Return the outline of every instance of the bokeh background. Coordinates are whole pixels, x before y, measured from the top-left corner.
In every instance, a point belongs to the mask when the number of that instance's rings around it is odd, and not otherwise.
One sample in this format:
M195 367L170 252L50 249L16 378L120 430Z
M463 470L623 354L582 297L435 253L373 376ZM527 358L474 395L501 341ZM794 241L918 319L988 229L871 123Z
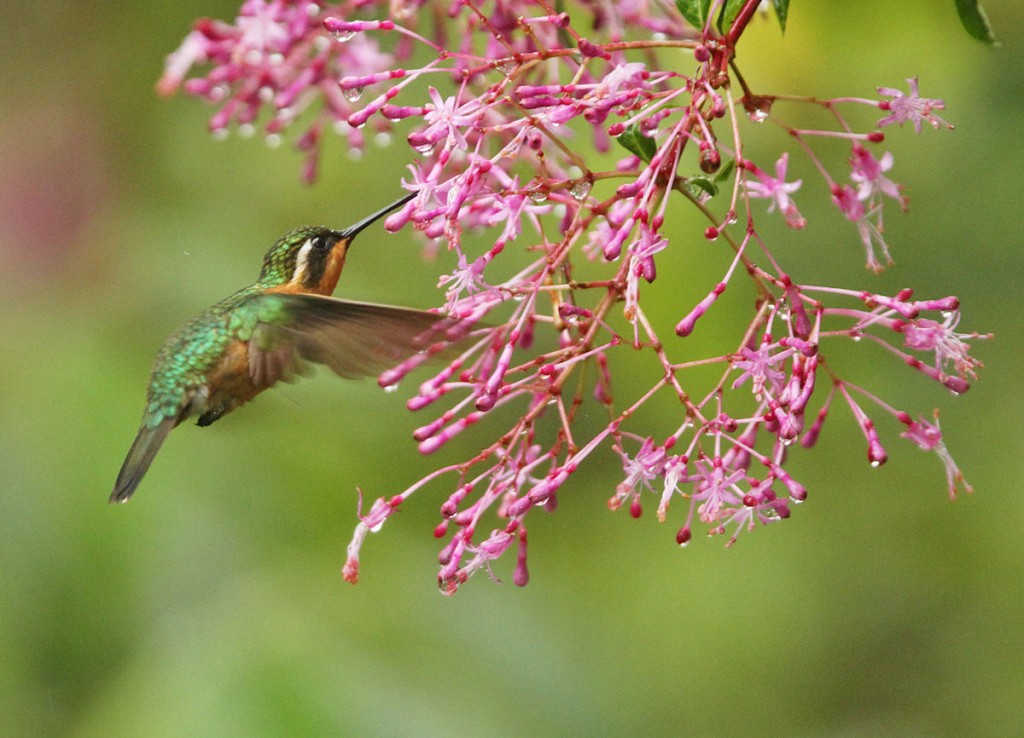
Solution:
M908 215L889 212L888 232L898 265L881 277L866 276L857 237L808 182L799 203L813 226L793 241L790 268L884 291L913 284L921 295L958 294L964 304L966 330L995 331L997 339L975 349L987 366L968 396L953 398L888 360L860 359L865 383L924 412L941 404L945 438L977 492L950 503L938 460L889 435L890 464L870 470L857 429L839 417L817 451L796 462L812 496L788 522L746 536L730 550L702 537L682 551L673 542L675 526L609 512L604 504L620 472L611 458L574 478L555 514L530 517L531 583L523 589L510 584L511 559L496 567L504 585L480 575L451 599L437 593L434 526L444 487L423 491L364 548L363 582L352 588L338 575L352 527L356 484L374 496L401 488L429 467L414 452L402 397L323 375L274 392L210 429L181 428L172 435L132 505L110 508L105 500L137 424L150 362L161 342L181 321L255 277L263 251L278 234L303 221L343 225L394 197L404 158L401 145L372 149L356 162L331 138L318 186L298 183L299 158L286 146L270 151L258 139L215 142L204 132L210 110L191 99L159 100L152 91L163 61L199 15L232 18L237 5L226 0L182 0L156 3L6 3L0 9L0 552L0 733L13 736L538 735L1024 735L1024 509L1021 434L1021 122L1024 118L1024 7L1016 0L986 0L1003 47L988 50L962 33L950 2L794 2L786 39L767 21L745 39L741 60L750 83L762 91L865 96L919 74L923 94L944 98L956 132L890 130L887 143L913 202ZM432 306L438 265L425 262L409 234L386 239L364 235L338 293L358 299ZM835 148L832 166L841 171L846 148Z

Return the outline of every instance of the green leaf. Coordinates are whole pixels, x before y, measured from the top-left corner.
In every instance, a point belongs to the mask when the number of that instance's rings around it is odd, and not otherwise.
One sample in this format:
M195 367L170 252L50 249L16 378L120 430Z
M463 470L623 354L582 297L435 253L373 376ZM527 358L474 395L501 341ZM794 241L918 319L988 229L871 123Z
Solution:
M708 16L708 12L710 5L710 0L675 0L677 8L688 23L698 29L704 29Z
M721 33L726 33L745 3L745 0L726 0L722 6L718 21L718 27Z
M616 139L622 146L640 158L646 163L650 163L657 149L656 144L654 140L644 135L637 124L633 124L628 127Z
M719 183L724 181L730 179L735 168L735 158L730 158L724 163L714 177L714 182Z
M788 13L789 0L772 0L773 7L782 32L785 33L786 24Z
M969 35L974 38L994 46L1000 45L995 37L985 13L978 0L955 0L956 7L962 24Z
M703 176L695 176L687 179L686 183L689 187L692 193L696 195L698 189L702 190L711 196L715 196L719 190L718 186L708 178Z

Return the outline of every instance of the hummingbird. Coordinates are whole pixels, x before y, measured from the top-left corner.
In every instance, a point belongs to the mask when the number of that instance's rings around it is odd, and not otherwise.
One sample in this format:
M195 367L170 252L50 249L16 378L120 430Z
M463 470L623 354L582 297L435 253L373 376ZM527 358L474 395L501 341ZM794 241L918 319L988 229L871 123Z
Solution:
M169 337L155 359L149 381L146 405L137 435L123 463L110 496L110 502L125 502L132 496L171 429L198 415L197 425L206 427L281 380L288 381L304 371L309 362L325 365L344 379L372 375L426 348L424 339L446 319L442 315L406 308L347 301L331 298L354 238L368 226L415 197L411 193L341 231L323 227L299 227L282 236L265 254L258 280L208 308Z

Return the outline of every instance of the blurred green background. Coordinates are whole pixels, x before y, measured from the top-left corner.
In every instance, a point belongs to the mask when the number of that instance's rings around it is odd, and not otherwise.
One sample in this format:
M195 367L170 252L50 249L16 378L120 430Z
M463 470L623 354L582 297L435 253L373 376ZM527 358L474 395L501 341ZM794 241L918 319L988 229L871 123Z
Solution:
M798 203L813 225L795 241L789 263L881 292L913 284L921 297L957 293L965 306L964 330L995 331L998 339L974 350L988 365L967 397L951 398L890 361L864 362L865 384L924 413L940 404L947 442L977 492L950 503L939 461L884 431L892 459L882 469L868 469L859 433L838 417L818 450L794 460L812 495L788 523L757 531L726 552L717 538L677 549L672 525L608 512L605 503L620 472L611 458L576 476L555 514L530 516L530 586L511 585L511 559L499 563L500 586L480 575L451 599L437 593L434 526L444 487L423 491L363 547L363 582L352 588L338 574L352 527L356 484L372 496L398 490L429 468L414 452L403 396L323 376L272 392L221 424L175 431L131 505L110 508L105 501L138 422L150 360L165 337L185 319L253 278L269 242L299 222L344 225L395 196L405 154L395 145L352 162L337 139L328 140L321 182L311 190L297 183L300 159L285 146L270 151L259 140L215 142L204 132L210 109L191 99L158 100L152 90L163 61L200 14L231 19L237 6L225 1L4 4L0 12L0 272L3 276L0 383L0 733L13 736L538 735L1024 735L1024 502L1016 494L1022 474L1019 292L1024 281L1019 228L1024 107L1024 6L1017 0L985 2L1003 48L988 50L961 32L950 2L795 2L784 41L772 23L760 23L740 50L744 73L759 91L865 96L919 74L923 95L945 98L953 132L890 130L886 145L913 200L909 215L891 210L886 224L898 265L880 278L864 274L858 240L808 178ZM405 235L361 240L338 293L358 299L430 306L437 270ZM830 164L842 172L843 146Z

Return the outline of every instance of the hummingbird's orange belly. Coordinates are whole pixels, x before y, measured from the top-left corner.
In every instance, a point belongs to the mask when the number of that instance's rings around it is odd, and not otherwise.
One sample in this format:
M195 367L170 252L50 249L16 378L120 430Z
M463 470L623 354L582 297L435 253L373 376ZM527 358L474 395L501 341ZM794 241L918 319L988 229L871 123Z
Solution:
M233 340L221 360L208 376L206 386L208 395L207 406L211 411L219 409L218 416L223 415L253 398L266 387L257 385L253 382L250 374L248 342Z

